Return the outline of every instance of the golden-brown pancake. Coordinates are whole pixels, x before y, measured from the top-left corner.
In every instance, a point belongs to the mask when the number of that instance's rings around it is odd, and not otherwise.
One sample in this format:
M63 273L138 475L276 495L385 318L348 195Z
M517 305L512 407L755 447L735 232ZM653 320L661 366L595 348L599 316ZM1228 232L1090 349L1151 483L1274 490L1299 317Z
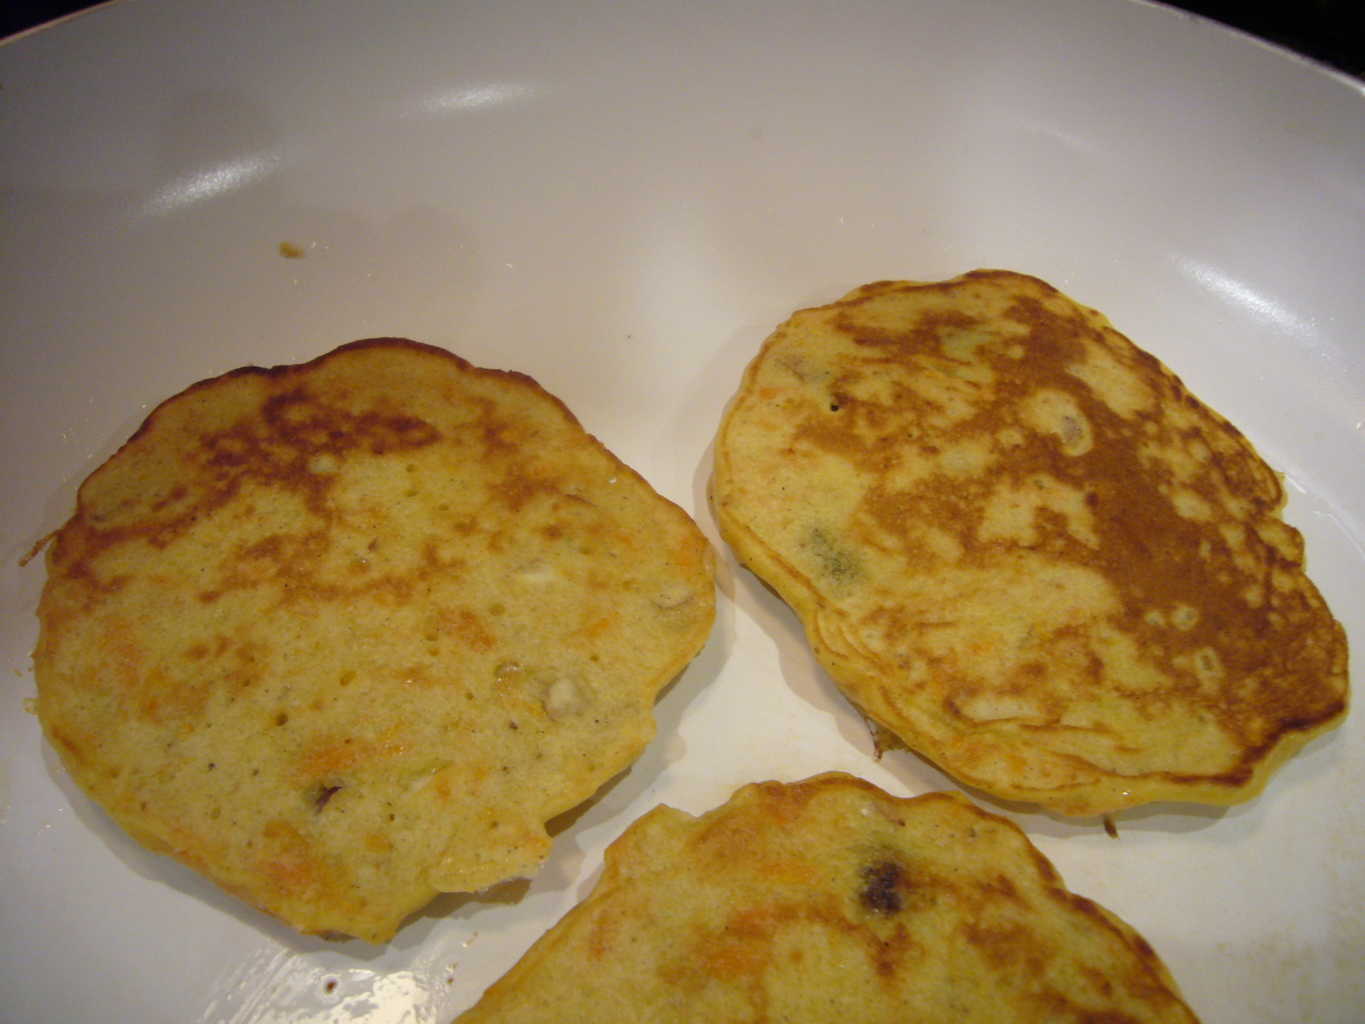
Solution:
M1254 796L1285 757L1345 717L1348 691L1346 636L1305 574L1302 537L1281 519L1282 484L1241 433L1189 393L1173 372L1117 332L1105 318L1034 278L1003 271L978 271L941 283L880 282L827 306L800 311L773 333L747 371L717 440L712 497L719 526L739 558L795 608L817 657L855 704L877 724L966 784L1071 814L1100 813L1157 799L1229 804Z
M550 847L544 822L582 801L635 758L653 734L654 697L701 648L713 620L713 556L693 521L586 433L562 403L521 374L479 369L443 350L403 340L379 339L351 344L303 365L239 370L196 385L159 406L127 444L82 484L75 513L50 545L35 664L42 726L75 780L137 839L196 868L242 898L307 932L336 932L381 942L439 891L474 891L535 870Z
M1053 867L1015 825L947 792L900 800L851 775L833 773L791 785L769 782L745 786L725 805L699 818L662 805L638 820L606 851L605 871L590 896L552 927L459 1023L769 1022L848 1024L913 1021L1012 1022L1194 1022L1164 964L1144 939L1104 908L1067 890Z

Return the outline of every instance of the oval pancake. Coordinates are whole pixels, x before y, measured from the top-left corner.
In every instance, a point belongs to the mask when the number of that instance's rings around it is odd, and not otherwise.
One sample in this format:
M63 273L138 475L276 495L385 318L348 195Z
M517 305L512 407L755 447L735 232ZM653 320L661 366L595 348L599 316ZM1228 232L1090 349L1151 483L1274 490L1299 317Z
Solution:
M1277 477L1234 426L1193 397L1173 373L1116 331L1105 318L1034 277L987 269L939 283L881 282L858 289L837 303L798 312L770 337L748 369L718 436L711 498L722 533L740 559L795 609L819 660L854 703L880 727L961 781L1003 798L1028 801L1068 814L1093 814L1162 799L1229 804L1255 795L1282 760L1347 714L1346 635L1303 570L1303 538L1280 517L1285 495Z
M833 772L796 784L760 783L741 788L727 804L698 818L662 805L642 817L606 850L604 874L589 896L548 932L459 1020L460 1024L556 1022L788 1022L792 1024L867 1024L911 1021L1018 1022L1195 1022L1160 958L1142 937L1102 907L1067 890L1054 868L1017 827L948 792L898 800L860 779Z
M304 932L339 933L381 942L439 891L475 891L535 871L551 844L543 823L585 799L637 756L654 733L654 698L703 646L713 619L713 555L693 521L585 432L565 406L524 375L480 369L443 350L395 338L354 343L303 365L242 369L194 386L157 407L126 445L82 483L75 513L50 544L35 661L41 724L75 780L132 835Z

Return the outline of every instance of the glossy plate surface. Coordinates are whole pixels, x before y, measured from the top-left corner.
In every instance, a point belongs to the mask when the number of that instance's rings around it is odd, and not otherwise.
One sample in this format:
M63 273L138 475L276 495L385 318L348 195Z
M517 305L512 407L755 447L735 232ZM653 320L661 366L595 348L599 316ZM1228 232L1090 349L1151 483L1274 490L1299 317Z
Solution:
M301 361L354 338L393 333L445 346L479 364L526 371L567 402L589 429L717 537L705 499L713 431L748 359L786 313L884 277L938 279L981 265L1033 272L1104 313L1242 429L1290 482L1289 518L1307 537L1310 571L1358 648L1365 640L1365 102L1360 84L1173 10L1120 0L572 4L171 2L127 0L0 46L2 490L0 627L7 680L0 699L0 1016L9 1021L444 1022L468 1005L596 881L603 846L656 802L704 812L747 781L846 769L904 795L952 784L908 754L874 761L866 731L808 654L792 614L720 549L722 597L711 643L658 706L659 735L643 758L566 826L545 869L528 887L486 900L443 897L384 949L299 938L129 840L72 787L27 709L42 561L18 562L70 513L77 484L134 430L151 406L194 381L241 365ZM1114 910L1150 939L1206 1021L1354 1021L1365 1000L1365 720L1358 714L1289 763L1259 800L1224 812L1166 805L1120 815L1116 841L1095 822L1007 809L1078 890Z

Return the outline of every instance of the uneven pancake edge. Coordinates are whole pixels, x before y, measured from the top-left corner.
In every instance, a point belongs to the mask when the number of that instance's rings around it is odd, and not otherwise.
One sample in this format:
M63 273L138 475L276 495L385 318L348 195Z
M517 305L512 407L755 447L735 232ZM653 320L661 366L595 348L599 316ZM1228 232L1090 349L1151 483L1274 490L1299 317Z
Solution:
M1232 806L1258 797L1277 770L1308 743L1340 725L1349 710L1346 702L1334 717L1303 727L1285 727L1271 748L1259 754L1249 773L1225 778L1203 778L1172 773L1114 779L1099 787L1093 783L1049 789L1012 785L995 777L976 777L970 771L946 766L952 762L926 737L912 747L894 728L900 714L878 713L887 706L881 677L866 673L856 659L840 656L826 641L818 625L822 606L804 577L792 571L784 561L738 523L728 520L718 503L714 505L721 536L734 549L741 564L770 587L796 614L815 657L857 712L885 730L889 738L957 780L982 792L985 796L1032 804L1074 817L1101 815L1151 803L1166 802ZM879 754L886 744L871 729Z
M954 984L969 984L975 997L998 981L971 973L943 978L927 965L936 950L953 948L958 971L970 972L969 958L1008 933L1018 945L1038 941L1026 928L992 920L994 913L963 899L939 872L962 840L989 844L990 878L972 880L978 854L971 850L960 883L980 886L1033 919L1054 915L1095 945L1109 948L1110 974L1101 978L1093 964L1064 967L1110 995L1122 991L1136 996L1143 1008L1087 1005L1076 993L1052 991L1037 977L1019 982L1019 965L1000 952L985 952L1014 994L993 993L993 1019L1108 1019L1194 1022L1171 971L1145 938L1109 909L1068 889L1054 866L1018 826L951 791L896 798L863 778L831 771L796 782L759 781L741 786L727 803L697 816L661 804L639 818L605 849L603 871L593 890L547 931L457 1022L581 1019L560 1002L560 977L593 977L593 1020L687 1019L703 997L691 973L706 974L705 998L731 987L756 1016L741 1018L735 1001L722 1004L731 1019L842 1021L832 989L852 986L865 1019L901 1019L880 996L942 1010ZM857 952L834 956L817 939L779 938L804 928L865 942L880 985L858 975ZM855 880L852 908L820 877L808 877L811 868L843 878L850 857L866 864ZM787 956L798 972L778 1012L769 1004ZM944 905L964 908L958 934L940 934ZM808 958L824 959L818 982L799 976ZM875 922L883 938L865 935L862 917ZM673 963L681 957L694 965L689 973ZM1055 965L1058 950L1037 954Z
M195 384L157 406L120 450L90 475L78 490L76 513L54 536L46 554L49 577L39 606L40 636L33 657L39 688L38 708L43 730L74 779L133 836L155 851L171 855L213 879L225 889L305 932L348 934L379 943L388 940L404 921L442 891L478 892L502 880L532 874L549 850L543 823L585 801L637 758L654 734L653 703L659 692L682 672L704 645L714 617L714 556L701 533L682 509L653 490L638 472L624 464L584 430L564 404L522 373L477 368L446 350L402 339L380 338L354 342L305 363L267 368L247 367ZM298 779L318 777L304 787L311 805L301 824L291 819L266 825L269 841L275 844L269 885L243 865L224 861L224 843L206 836L202 822L191 823L147 811L145 793L120 779L126 765L100 761L105 746L118 758L117 738L101 737L97 740L70 725L69 711L84 682L73 671L65 633L84 608L99 608L100 591L117 592L124 584L99 579L99 529L89 522L91 497L101 492L103 478L140 453L185 409L219 387L235 387L244 381L268 397L323 372L342 376L351 372L367 373L370 363L349 360L380 360L374 366L398 365L397 375L414 374L455 390L466 386L491 389L492 399L482 390L476 396L491 409L495 399L526 404L507 413L521 430L521 418L562 448L564 493L542 481L538 490L524 485L511 496L522 507L539 511L538 501L567 509L566 530L585 523L604 546L639 545L646 534L657 550L629 572L646 586L655 579L669 591L660 599L670 606L649 603L642 592L629 600L658 612L658 623L647 625L649 636L641 635L638 652L605 652L600 670L586 660L595 636L618 637L630 632L630 624L610 621L610 613L572 641L582 647L583 674L537 676L513 663L498 665L495 690L481 689L503 703L510 730L521 726L523 739L501 740L482 723L476 748L479 763L502 756L498 751L507 747L508 757L525 758L530 767L535 753L528 745L544 739L547 756L563 765L558 771L535 767L534 791L516 793L516 781L462 779L459 757L452 747L419 755L397 730L408 717L429 735L438 725L420 721L425 692L442 693L431 689L439 673L457 672L464 659L475 665L494 657L500 648L491 646L488 612L480 608L477 616L454 609L422 636L403 632L403 623L421 626L405 597L396 605L392 595L420 593L458 594L456 577L466 575L483 585L494 570L466 565L454 557L459 536L452 534L449 548L404 551L401 536L392 542L391 564L426 558L412 585L398 571L385 575L372 568L373 581L365 586L334 582L313 588L320 594L341 595L332 599L358 601L366 614L379 609L393 625L339 622L331 634L307 631L316 616L308 593L289 595L287 580L278 604L280 609L305 608L303 619L291 619L304 636L315 636L313 662L345 659L336 638L349 630L386 650L410 647L401 664L385 665L382 652L372 661L377 671L393 672L394 683L342 671L341 686L351 688L326 697L328 714L344 705L346 692L353 701L366 701L386 692L393 697L370 714L364 705L354 707L354 731L346 734L376 764L405 765L411 781L399 786L393 798L412 810L414 822L470 785L489 795L477 798L496 808L505 789L516 796L503 821L492 820L490 846L470 857L460 854L460 841L452 829L474 835L473 826L480 811L472 805L447 818L447 850L431 834L422 840L431 851L433 873L419 866L395 872L391 880L376 866L364 866L370 890L355 899L336 893L320 898L332 884L353 888L360 883L341 878L333 860L340 855L309 832L313 817L348 823L374 811L361 802L385 780L360 776L371 768L358 754L342 754L341 734L308 734L309 709L290 707L278 715L280 727L292 717L291 727L314 746L294 751L292 764L313 765L307 770L292 768ZM113 540L110 547L141 545L138 551L176 550L177 537L193 537L199 523L233 508L230 500L210 509L207 498L200 509L182 495L166 501L172 522L178 501L189 509L173 528L142 530L117 524L104 531ZM411 416L396 415L383 425L375 452L354 456L354 461L389 469L385 454L403 448L403 430L419 431ZM238 580L222 591L187 599L188 620L205 606L241 611L232 601L253 591ZM186 717L165 746L213 752L202 737L210 731ZM535 625L536 609L498 600L500 592L489 591L493 615L505 615L508 623L525 618ZM554 583L555 564L547 568L537 564L520 571L514 582L524 589ZM521 467L520 452L497 433L507 425L494 422L485 438L490 449L512 451L506 466ZM419 459L440 446L422 439L405 449L410 469L431 466ZM608 566L595 570L588 554L568 566L588 579L619 571ZM384 863L380 850L389 840L379 831L371 830L368 855L377 866ZM245 769L227 765L219 747L207 767L221 778L226 768L242 776ZM605 488L607 476L611 487L600 491L611 503L598 510L573 491L599 498L590 488ZM249 534L260 550L276 555L282 546L276 539ZM382 524L408 507L396 501L392 508L380 508L373 513ZM531 526L510 521L488 529L516 539L515 530ZM378 730L386 715L398 716L386 736L367 736L365 730ZM225 819L233 812L230 789L216 793ZM491 564L515 566L513 549L488 558ZM566 760L574 742L584 749L582 763ZM169 715L175 701L165 699L163 688L158 714ZM292 548L287 568L308 562ZM575 623L545 625L547 637L556 629L571 630ZM287 890L291 870L301 879L295 893ZM310 450L315 460L327 461L331 456L316 446ZM557 538L562 531L552 519L543 528ZM595 731L589 717L605 714L604 725ZM337 466L327 465L317 471L341 477ZM265 741L258 736L249 736L242 749ZM547 603L538 615L554 615L556 606ZM254 655L242 647L241 664ZM163 772L178 764L167 756ZM278 673L266 680L272 687L279 683ZM331 539L312 545L325 551ZM336 522L349 523L346 515L335 514ZM511 586L494 575L494 586ZM450 489L456 484L442 480L438 486ZM518 637L513 640L525 647L532 642ZM319 716L324 726L338 719ZM428 394L422 399L435 406L437 401ZM319 504L314 495L300 502ZM643 517L634 525L623 517ZM129 645L143 639L134 632ZM520 743L526 750L519 752L511 744ZM248 785L234 776L233 785ZM140 701L150 689L138 691ZM592 478L581 482L573 474ZM505 841L507 853L497 852Z
M815 656L861 713L904 741L906 746L965 783L1002 798L1035 803L1069 815L1097 814L1164 800L1230 805L1255 797L1282 764L1309 741L1341 723L1348 710L1347 645L1343 627L1331 618L1311 581L1302 575L1302 538L1280 518L1274 525L1290 555L1281 561L1299 574L1304 600L1322 609L1319 633L1314 639L1327 666L1322 686L1337 686L1338 695L1311 715L1288 715L1276 721L1273 733L1245 751L1238 763L1214 772L1163 770L1126 774L1096 772L1081 759L1072 763L1087 780L1056 785L1027 785L996 773L980 775L948 749L953 738L936 736L932 724L915 723L916 710L895 694L896 681L875 657L865 654L854 639L835 599L828 598L812 578L752 527L745 514L744 472L731 437L738 417L749 414L765 364L794 332L819 330L802 323L803 316L835 318L843 308L900 288L942 287L1002 275L1061 296L1042 282L1006 272L982 271L930 286L909 282L884 282L859 289L834 304L800 311L770 335L748 367L718 431L710 496L718 527L740 562L769 584L799 617ZM1151 373L1177 395L1189 396L1176 374L1121 336L1094 310L1077 306L1123 344L1137 351ZM1227 420L1192 397L1182 399L1225 433L1225 440L1248 461L1260 462L1251 445ZM1262 478L1271 514L1278 519L1285 498L1277 477ZM770 491L777 486L770 473L762 483ZM782 354L789 360L802 359L788 350Z

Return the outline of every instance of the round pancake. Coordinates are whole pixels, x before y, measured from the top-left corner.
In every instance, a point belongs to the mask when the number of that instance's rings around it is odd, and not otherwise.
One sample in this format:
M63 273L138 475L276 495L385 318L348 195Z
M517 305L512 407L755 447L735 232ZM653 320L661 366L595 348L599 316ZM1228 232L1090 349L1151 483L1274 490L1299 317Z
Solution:
M712 498L720 529L740 559L796 609L817 658L856 705L877 724L966 784L1069 814L1099 813L1160 799L1230 804L1254 796L1285 757L1345 717L1348 691L1346 635L1304 572L1302 536L1279 517L1285 498L1278 478L1237 430L1190 394L1173 373L1112 328L1106 319L1034 278L1003 271L978 271L941 283L882 282L858 289L837 303L797 313L770 337L748 369L717 440Z
M852 776L834 773L790 785L770 782L744 786L726 805L697 819L662 805L635 822L606 852L604 875L590 895L555 926L459 1022L482 1022L773 1021L840 1024L916 1021L1191 1022L1195 1019L1157 955L1135 931L1098 905L1067 890L1054 868L1015 825L947 792L900 800Z
M35 661L41 724L75 780L133 836L206 874L227 889L305 932L340 933L380 942L439 891L474 891L534 871L549 851L546 820L580 803L636 757L653 734L655 696L701 649L713 619L712 553L692 520L589 436L561 403L521 374L479 369L442 350L402 339L356 342L303 365L244 369L196 385L159 406L126 445L82 484L75 514L50 544Z

